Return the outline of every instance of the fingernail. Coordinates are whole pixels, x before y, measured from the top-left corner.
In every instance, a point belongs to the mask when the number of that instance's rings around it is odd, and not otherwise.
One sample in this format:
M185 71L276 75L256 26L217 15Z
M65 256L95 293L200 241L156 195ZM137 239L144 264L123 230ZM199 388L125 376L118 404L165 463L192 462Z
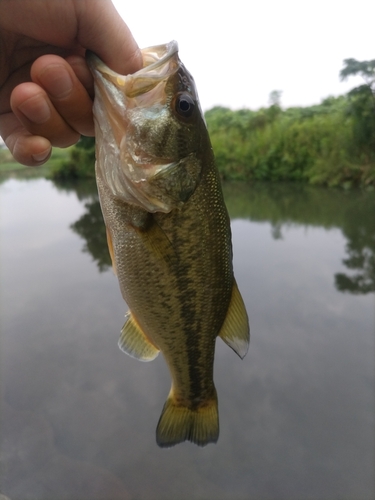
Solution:
M48 149L38 154L31 155L35 162L42 162L46 160L49 156L51 153L51 148L48 148Z
M73 82L70 75L64 66L54 64L49 66L38 76L43 86L52 97L61 99L69 95L73 88Z
M46 122L51 116L51 112L49 106L45 100L41 95L37 95L28 99L18 106L18 110L22 112L30 121L36 124L42 124Z

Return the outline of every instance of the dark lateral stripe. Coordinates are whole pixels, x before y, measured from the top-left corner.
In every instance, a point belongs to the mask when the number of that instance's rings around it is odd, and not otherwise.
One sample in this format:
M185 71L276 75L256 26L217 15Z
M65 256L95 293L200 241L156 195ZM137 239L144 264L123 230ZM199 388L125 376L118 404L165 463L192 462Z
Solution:
M184 337L184 341L188 360L187 365L189 384L189 399L192 403L191 408L195 409L203 398L207 396L207 390L212 383L212 378L213 367L207 366L207 362L213 364L213 353L210 354L202 351L210 348L209 341L203 343L200 337L202 329L201 321L197 316L196 306L197 294L194 288L194 283L187 275L188 268L184 266L184 268L180 275L181 278L178 282L179 296L180 294L181 313L183 320L184 328L182 333ZM210 380L206 380L209 375Z

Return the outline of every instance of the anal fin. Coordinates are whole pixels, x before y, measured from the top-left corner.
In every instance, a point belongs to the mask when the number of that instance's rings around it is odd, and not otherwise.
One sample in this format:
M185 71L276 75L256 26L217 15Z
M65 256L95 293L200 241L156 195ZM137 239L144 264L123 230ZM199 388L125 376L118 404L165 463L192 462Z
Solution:
M132 314L129 311L126 316L126 321L121 331L121 335L118 344L119 348L124 352L132 357L145 362L151 361L156 358L159 353L159 351L150 341L137 323Z
M234 282L231 300L228 309L227 314L219 334L223 341L230 347L243 359L247 353L250 340L250 331L248 317L242 297L238 289L236 282Z

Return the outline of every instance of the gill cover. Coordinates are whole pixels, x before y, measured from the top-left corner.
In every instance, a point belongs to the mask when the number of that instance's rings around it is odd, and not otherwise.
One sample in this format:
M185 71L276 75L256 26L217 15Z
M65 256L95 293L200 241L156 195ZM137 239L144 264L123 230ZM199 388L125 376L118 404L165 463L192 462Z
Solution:
M149 212L168 212L188 199L194 191L199 181L201 172L201 163L195 153L198 148L197 139L200 134L194 133L194 126L204 123L193 78L178 58L178 43L174 41L167 44L143 49L143 68L134 74L125 76L116 73L109 68L93 53L88 53L87 60L94 78L95 86L94 111L96 139L96 173L106 184L114 196L128 203L144 209Z

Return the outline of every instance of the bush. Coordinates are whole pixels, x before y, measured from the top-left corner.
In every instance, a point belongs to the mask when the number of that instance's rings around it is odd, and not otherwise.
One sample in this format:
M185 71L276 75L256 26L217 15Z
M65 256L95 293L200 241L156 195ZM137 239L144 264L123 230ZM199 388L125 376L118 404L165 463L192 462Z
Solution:
M68 160L63 160L56 166L52 169L51 174L52 179L61 181L82 178L95 178L95 142L94 138L82 136L76 146L70 150Z
M353 92L345 96L327 98L319 105L303 108L291 108L284 111L276 104L256 112L248 110L233 111L227 108L214 108L205 114L219 171L224 180L293 181L333 186L369 185L375 182L375 130L375 112L373 118L370 111L373 104L367 90L366 96Z

